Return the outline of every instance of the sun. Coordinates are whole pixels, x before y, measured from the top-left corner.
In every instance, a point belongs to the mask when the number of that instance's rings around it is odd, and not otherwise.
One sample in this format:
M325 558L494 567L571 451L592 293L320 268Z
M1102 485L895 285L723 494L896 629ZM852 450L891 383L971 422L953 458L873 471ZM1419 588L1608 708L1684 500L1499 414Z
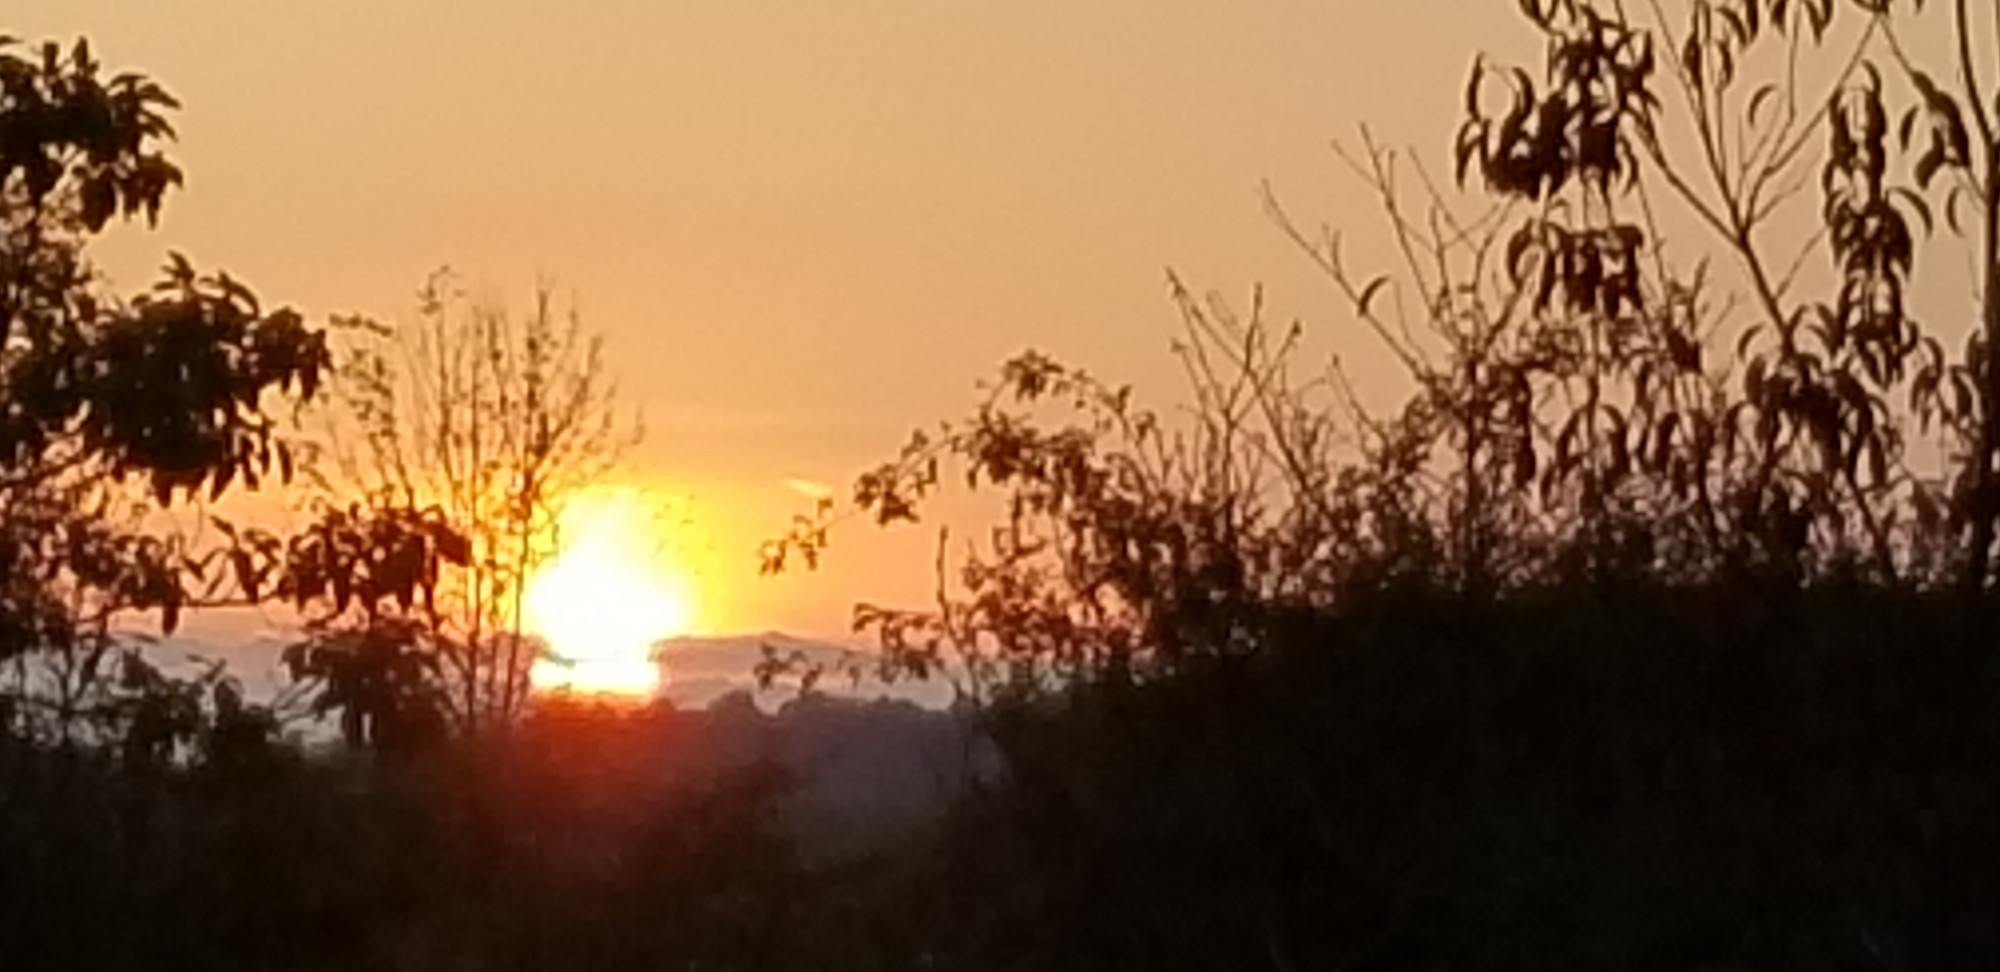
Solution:
M662 681L653 648L660 639L691 632L696 623L700 598L694 580L674 555L674 528L661 505L633 488L593 489L569 500L558 518L555 555L530 578L523 594L524 628L548 643L550 657L536 661L530 681L538 691L650 697Z

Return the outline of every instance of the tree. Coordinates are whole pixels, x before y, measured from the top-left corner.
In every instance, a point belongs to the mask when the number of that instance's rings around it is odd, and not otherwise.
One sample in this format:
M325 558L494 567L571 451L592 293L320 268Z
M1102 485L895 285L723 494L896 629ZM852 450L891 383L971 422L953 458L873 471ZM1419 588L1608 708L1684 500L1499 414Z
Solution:
M108 77L82 39L67 51L51 43L32 51L0 39L0 657L15 718L6 730L69 739L81 732L139 732L112 676L122 665L127 690L153 685L133 643L117 634L117 621L152 611L170 633L185 610L218 593L203 558L179 538L143 533L139 521L148 513L197 496L217 497L238 484L254 488L266 477L290 478L293 462L274 405L313 398L329 360L325 339L290 310L266 310L250 290L226 274L202 275L176 254L152 291L127 301L104 295L84 251L114 219L155 218L182 173L163 153L176 103L157 83L131 72Z
M1358 407L1337 370L1319 385L1290 377L1295 336L1174 288L1184 314L1197 415L1190 428L1162 434L1116 390L1029 357L1010 364L1000 388L1018 404L1074 395L1085 421L1052 433L993 404L856 482L855 505L886 522L910 518L937 481L939 459L963 460L968 483L993 482L1008 496L1010 526L992 552L1010 571L974 560L963 571L969 594L1008 576L1007 603L1086 612L1135 546L1113 526L1139 511L1226 495L1216 532L1252 563L1274 551L1317 551L1292 564L1291 577L1348 577L1356 560L1445 575L1475 595L1564 575L1667 574L1686 580L1758 576L1795 584L1846 571L1922 585L1953 577L1973 592L1988 586L1995 517L1993 328L2000 327L1993 238L2000 238L2000 154L1971 51L1981 43L1965 5L1823 0L1706 0L1637 6L1589 0L1529 0L1521 10L1548 53L1533 70L1474 61L1455 149L1456 178L1486 195L1470 213L1418 162L1369 142L1341 157L1379 194L1399 268L1389 275L1357 274L1334 233L1308 234L1272 197L1271 213L1338 287L1354 315L1403 364L1414 391L1400 412L1380 417ZM1977 323L1955 357L1924 323L1915 278L1919 254L1957 244L1975 251ZM1911 51L1929 17L1953 43L1955 82L1939 83ZM913 617L864 611L862 619L935 627L1002 612L973 610L977 597ZM793 551L815 558L828 522L825 510L773 547L775 568ZM1169 481L1143 470L1175 468L1184 479L1091 511L1103 489ZM1156 583L1116 591L1111 603L1140 613L1175 587ZM1065 635L1032 653L1051 660L1077 648ZM1946 453L1935 460L1912 448L1935 431ZM1100 548L1087 539L1097 529L1124 543ZM1324 605L1336 589L1320 586L1305 601ZM1908 96L1891 126L1894 87Z
M315 716L338 715L343 739L351 746L382 751L411 751L443 739L452 705L438 661L456 647L442 642L443 619L436 595L444 572L469 565L470 543L436 506L421 509L350 504L343 508L321 502L308 529L290 537L217 523L228 539L237 582L252 597L291 605L304 619L304 638L285 647L283 662Z
M1976 31L1966 3L1703 0L1628 16L1622 5L1556 0L1524 4L1526 19L1550 44L1539 84L1528 71L1474 68L1458 149L1459 171L1530 210L1510 241L1510 271L1545 303L1559 298L1574 308L1612 299L1660 305L1701 275L1672 265L1655 211L1676 204L1735 267L1752 311L1741 327L1740 400L1702 426L1720 449L1741 441L1754 456L1737 517L1797 521L1791 532L1825 547L1859 543L1874 569L1896 577L1920 545L1909 540L1941 508L1958 534L1951 571L1972 591L1990 584L2000 426L2000 340L2000 171L2000 145L1973 52L1995 42ZM1966 249L1975 268L1973 313L1961 353L1951 356L1922 320L1917 273L1952 246ZM1950 454L1942 489L1905 468L1906 443L1933 427L1942 427ZM1942 71L1915 56L1914 36L1942 36L1950 43ZM1626 422L1652 446L1690 426ZM1822 243L1833 260L1827 274L1800 271ZM1805 186L1819 185L1817 211L1800 213ZM1490 101L1500 86L1510 92L1503 108Z
M394 563L423 566L395 576L375 595L352 600L363 609L358 628L343 627L350 601L294 575L287 594L330 607L313 622L317 631L341 633L335 641L316 641L309 655L330 662L344 647L400 639L424 656L421 665L457 727L467 732L515 718L527 690L527 671L539 649L523 629L524 584L553 550L555 517L566 500L610 469L638 434L617 408L615 387L604 372L601 338L585 331L577 314L559 312L548 289L537 290L531 313L518 319L499 304L470 302L450 271L438 271L421 288L417 324L400 329L357 317L335 322L344 340L318 442L320 466L314 473L322 527L337 533L367 521L379 550L426 550ZM392 629L382 627L385 608L399 619Z
M1308 233L1272 197L1272 214L1347 297L1352 314L1402 362L1415 394L1394 416L1364 415L1333 373L1316 400L1289 378L1289 343L1253 315L1244 327L1226 305L1176 295L1191 326L1200 434L1245 449L1285 484L1272 515L1315 525L1298 536L1376 531L1375 551L1441 557L1466 591L1490 590L1556 571L1671 570L1688 579L1754 572L1802 578L1842 570L1922 585L1951 577L1973 592L1990 586L2000 422L2000 333L2000 138L1974 53L1996 44L1974 24L1967 4L1823 0L1709 0L1639 5L1583 0L1528 0L1521 11L1547 53L1532 69L1474 61L1453 156L1458 181L1485 194L1470 210L1418 161L1368 142L1342 158L1379 194L1398 266L1393 274L1358 273L1335 232ZM906 519L935 479L934 460L957 455L995 483L1042 467L981 443L1055 444L986 407L968 434L925 440L857 484L856 503L886 520ZM1957 247L1977 270L1963 348L1954 355L1925 317L1955 316L1923 299L1916 273ZM1365 480L1391 508L1357 514L1328 499ZM778 550L816 552L827 521L808 516ZM1946 39L1942 69L1923 58L1914 37ZM1061 506L1088 494L1048 483ZM1358 458L1325 451L1336 439L1358 446ZM1065 577L1099 577L1071 562ZM1920 448L1935 435L1943 455Z
M940 576L938 604L918 612L857 608L888 674L922 677L945 665L1002 687L985 721L1006 759L1004 780L964 804L965 952L1000 964L1219 965L1431 967L1788 965L1968 966L1991 960L1993 825L1991 600L2000 290L2000 154L1974 50L2000 46L1974 29L1967 4L1852 0L1525 1L1520 7L1546 58L1524 69L1475 61L1449 178L1370 140L1340 156L1377 195L1387 224L1386 273L1361 271L1336 232L1306 230L1272 196L1271 211L1410 378L1400 409L1363 409L1339 369L1298 379L1297 333L1175 286L1194 406L1172 427L1090 376L1031 354L1010 362L975 411L857 478L850 508L805 515L768 552L767 567L818 563L832 526L850 515L905 522L955 479L999 494L999 528ZM1917 275L1955 247L1971 253L1974 298L1963 350L1950 353ZM1942 36L1950 67L1933 72L1914 38Z

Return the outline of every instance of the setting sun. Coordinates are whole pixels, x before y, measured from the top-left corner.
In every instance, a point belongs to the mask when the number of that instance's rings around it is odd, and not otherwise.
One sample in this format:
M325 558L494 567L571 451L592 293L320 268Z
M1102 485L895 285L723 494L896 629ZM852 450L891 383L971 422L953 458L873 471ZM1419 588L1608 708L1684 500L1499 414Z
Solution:
M687 570L673 557L673 526L638 489L593 490L569 501L559 519L556 556L529 580L524 597L526 628L546 640L552 657L537 661L531 676L537 690L624 695L651 695L661 681L653 646L661 639L691 631L698 612L697 588Z

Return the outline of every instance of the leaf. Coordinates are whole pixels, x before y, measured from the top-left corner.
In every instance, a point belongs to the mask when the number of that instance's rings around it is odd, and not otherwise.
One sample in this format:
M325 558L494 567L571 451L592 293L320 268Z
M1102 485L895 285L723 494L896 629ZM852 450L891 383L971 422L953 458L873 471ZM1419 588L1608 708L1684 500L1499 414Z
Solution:
M93 232L100 231L115 213L117 196L115 187L109 178L101 177L86 180L81 186L78 199L80 206L79 215L86 227Z
M1526 224L1521 227L1510 237L1506 252L1506 262L1511 282L1518 285L1524 282L1531 271L1523 266L1525 257L1536 242L1532 224Z
M1832 7L1831 2L1814 3L1809 0L1801 6L1806 11L1815 42L1820 42L1824 40L1825 33L1832 19Z
M1767 387L1766 365L1764 358L1756 358L1751 360L1745 372L1743 383L1746 400L1753 402L1760 402L1764 400Z
M1896 187L1891 195L1900 200L1919 217L1923 227L1924 235L1928 237L1934 232L1934 221L1931 208L1921 196L1905 187Z
M434 541L440 556L449 563L461 566L469 564L471 557L470 540L461 532L447 527L438 530Z
M1749 28L1742 16L1732 9L1726 6L1713 8L1727 23L1739 44L1746 44L1750 41L1752 36Z
M1737 360L1743 360L1747 358L1750 345L1763 332L1763 325L1753 325L1745 328L1738 338L1735 349Z
M1612 455L1610 476L1613 481L1623 480L1631 470L1631 460L1627 434L1627 425L1622 414L1608 406L1603 409L1603 413L1609 421L1610 427L1604 434L1610 446Z
M234 464L223 466L214 474L209 492L211 501L219 500L236 476L237 470Z
M1371 302L1388 280L1387 276L1378 276L1369 282L1361 291L1356 301L1357 314L1364 317L1369 316Z
M1746 111L1749 124L1753 127L1758 126L1760 111L1770 99L1777 94L1779 89L1775 83L1767 82L1756 90L1749 100Z
M242 588L247 598L254 602L258 600L261 592L262 572L256 568L249 553L239 548L230 551L229 556L238 586Z
M1465 180L1471 164L1480 154L1485 145L1491 127L1484 119L1471 119L1462 126L1455 152L1455 180L1460 187L1465 186Z
M1655 453L1653 459L1656 468L1666 468L1671 457L1680 418L1679 414L1671 413L1663 417L1655 431Z
M1946 164L1947 160L1942 144L1934 139L1915 165L1914 174L1919 186L1927 189L1935 176Z

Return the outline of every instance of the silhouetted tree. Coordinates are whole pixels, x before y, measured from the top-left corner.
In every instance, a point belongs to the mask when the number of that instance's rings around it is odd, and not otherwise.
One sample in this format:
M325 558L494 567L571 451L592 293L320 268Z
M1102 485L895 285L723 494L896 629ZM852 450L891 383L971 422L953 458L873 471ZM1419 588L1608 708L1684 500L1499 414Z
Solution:
M285 540L268 531L219 525L231 542L230 554L237 581L251 597L289 604L304 620L304 638L286 647L282 662L316 715L338 714L343 738L351 745L396 751L442 740L452 707L438 661L451 647L439 643L443 615L436 592L445 571L469 564L470 548L465 536L436 509L382 508L351 504L344 509L322 504L308 528Z
M267 311L247 288L225 274L204 277L176 254L152 291L125 302L101 292L84 246L116 218L155 217L181 173L161 151L173 132L166 113L177 105L156 83L130 72L108 77L85 43L25 49L12 40L0 46L0 663L5 663L13 730L68 739L125 709L114 674L123 665L130 685L149 685L146 669L117 622L153 611L171 632L186 609L216 594L201 558L180 539L140 531L147 511L292 473L292 459L271 408L281 394L299 402L314 395L328 361L325 339L289 310Z
M2000 422L1992 357L2000 346L2000 256L1993 250L2000 227L2000 144L1974 54L1996 42L1974 26L1966 3L1704 0L1628 13L1622 5L1553 0L1523 5L1524 16L1549 45L1540 74L1475 65L1458 147L1458 171L1529 210L1508 240L1506 268L1542 312L1555 303L1586 325L1574 331L1594 348L1611 347L1611 329L1667 319L1679 304L1710 333L1741 333L1726 407L1675 408L1651 401L1617 402L1597 411L1605 446L1633 455L1679 455L1705 469L1745 461L1732 495L1699 495L1742 538L1761 537L1772 556L1860 557L1886 575L1949 569L1975 591L1988 586L1995 514L1993 477ZM1924 326L1920 314L1958 315L1916 300L1918 270L1952 248L1964 250L1977 269L1963 350L1954 358ZM1663 226L1673 206L1697 234L1678 253L1715 251L1733 265L1732 290L1747 297L1747 321L1697 308L1706 263L1677 268L1664 252ZM1906 442L1937 426L1948 457L1939 477L1905 468ZM1942 564L1922 562L1940 518L1962 535ZM1912 52L1917 35L1945 40L1935 67ZM1683 475L1682 492L1701 494L1712 476ZM1822 244L1832 260L1822 273L1807 264ZM1674 348L1688 361L1701 345L1684 335ZM1819 186L1816 207L1804 189Z
M1179 421L1134 406L1127 391L1032 353L1011 361L969 418L917 436L894 460L858 477L848 510L825 503L766 549L766 569L819 563L834 525L851 516L907 522L954 479L998 494L999 528L954 563L940 555L938 601L926 610L856 608L882 650L852 659L893 677L955 676L1004 756L999 782L968 794L940 845L944 872L923 877L947 915L916 939L955 967L1591 968L1609 965L1975 967L2000 952L1987 869L2000 860L1989 604L1993 455L1995 149L1967 5L1779 0L1644 5L1533 0L1520 6L1546 57L1529 70L1474 64L1454 162L1468 202L1415 158L1365 141L1340 155L1382 202L1393 273L1359 273L1334 232L1308 232L1271 197L1271 215L1316 263L1411 381L1400 409L1364 409L1341 370L1299 378L1300 332L1174 286L1194 407ZM1976 324L1955 357L1919 322L1918 254L1954 244L1974 251ZM1905 38L1927 16L1956 44L1951 85L1931 78ZM1936 430L1943 456L1913 447Z
M345 339L319 444L324 467L315 479L326 500L337 505L358 494L379 523L404 522L417 511L439 518L464 540L464 554L427 582L420 620L422 649L455 724L466 731L515 718L527 689L526 674L538 648L522 629L524 584L553 551L555 518L564 502L611 468L638 434L616 409L615 388L604 370L600 338L585 332L577 315L561 316L546 288L537 292L532 312L520 319L499 305L468 303L450 272L440 270L422 288L417 325L399 329L356 317L336 322Z

